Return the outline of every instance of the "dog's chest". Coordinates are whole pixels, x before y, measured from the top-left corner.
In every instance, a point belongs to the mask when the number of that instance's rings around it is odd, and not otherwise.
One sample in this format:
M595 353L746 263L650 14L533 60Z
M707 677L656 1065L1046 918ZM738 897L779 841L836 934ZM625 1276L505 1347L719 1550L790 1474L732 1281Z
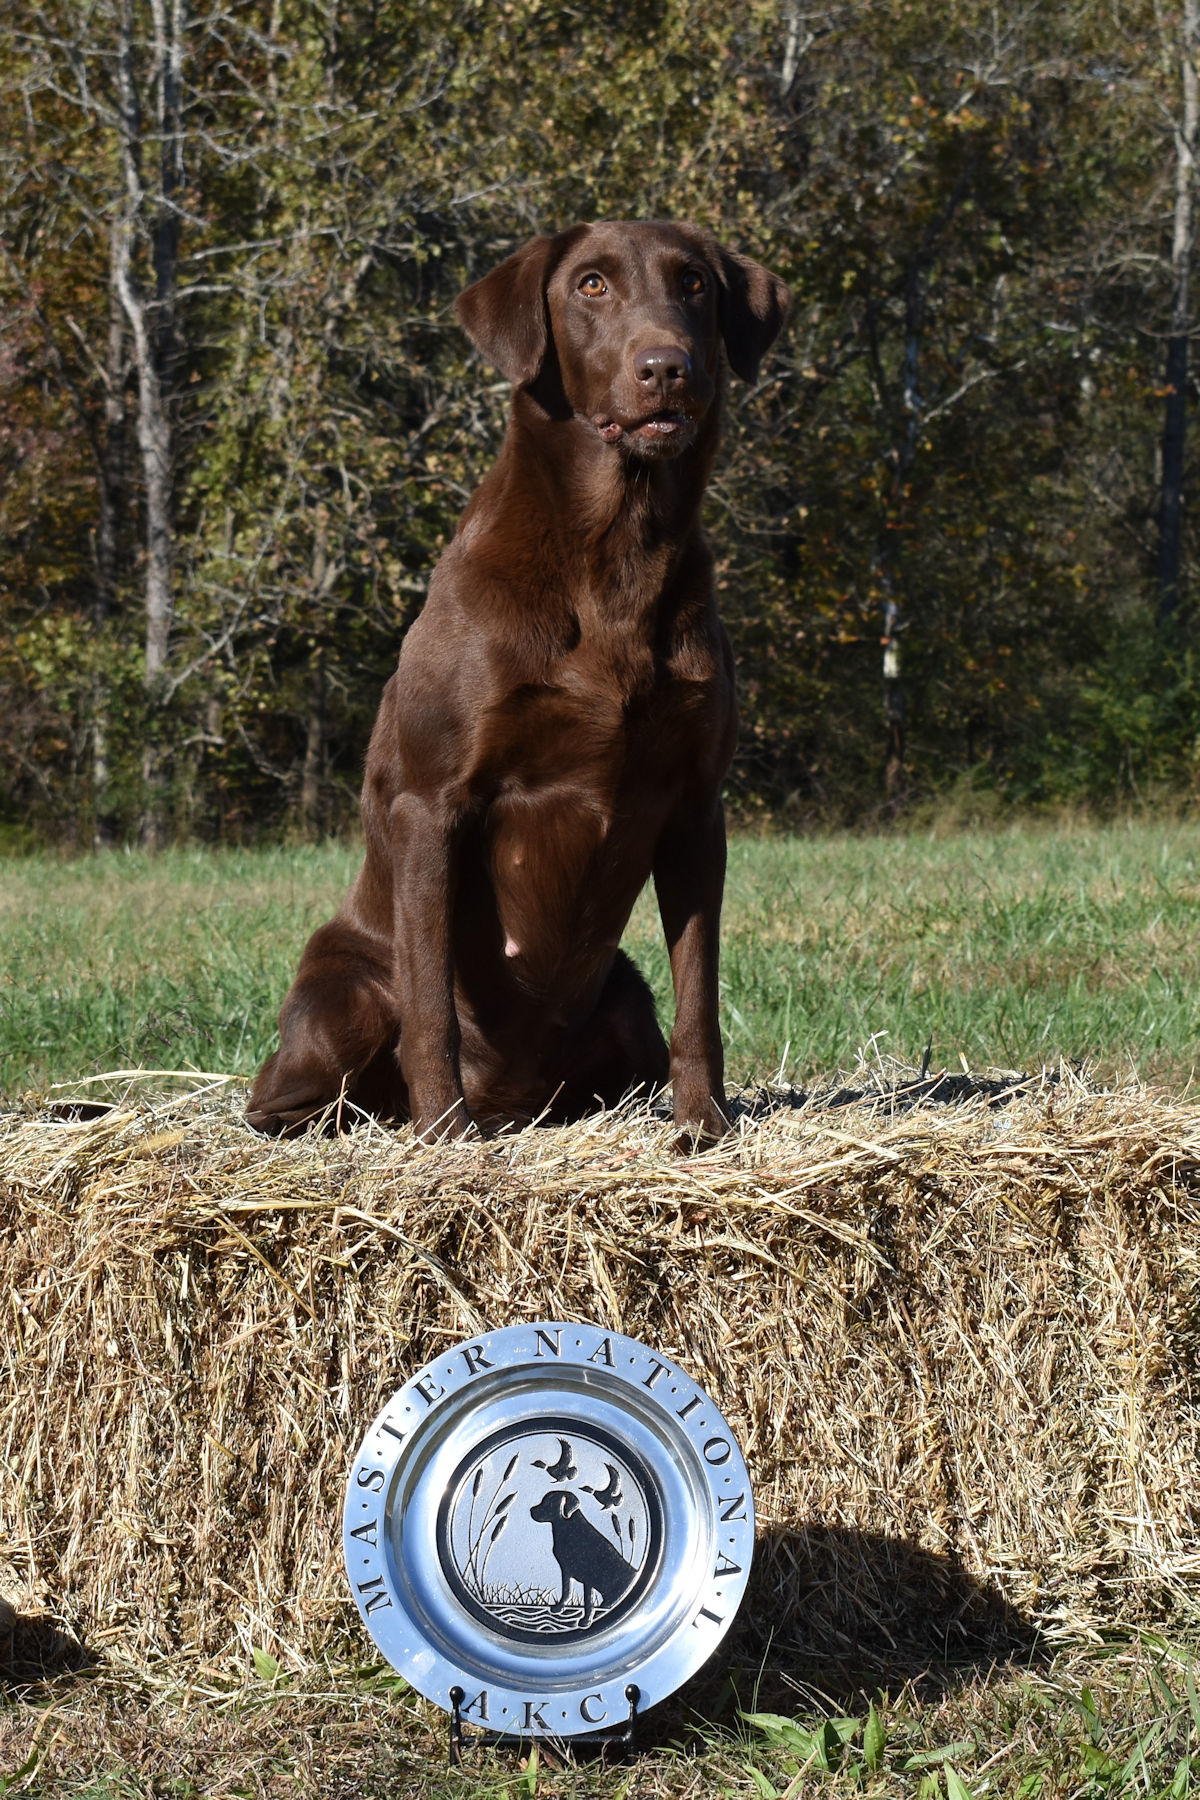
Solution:
M560 790L577 809L609 819L629 804L649 805L695 757L696 743L706 732L712 697L710 682L682 680L643 642L622 642L617 653L598 654L589 646L562 656L537 680L514 684L480 723L477 761L480 787L487 796L527 806L543 802L554 807Z
M596 681L594 669L576 678L568 661L550 682L515 693L504 708L503 741L496 741L485 815L486 861L504 939L504 952L517 974L560 970L577 955L587 962L615 946L634 900L648 876L658 836L677 795L688 751L679 715L687 685L653 677L629 700L615 681Z

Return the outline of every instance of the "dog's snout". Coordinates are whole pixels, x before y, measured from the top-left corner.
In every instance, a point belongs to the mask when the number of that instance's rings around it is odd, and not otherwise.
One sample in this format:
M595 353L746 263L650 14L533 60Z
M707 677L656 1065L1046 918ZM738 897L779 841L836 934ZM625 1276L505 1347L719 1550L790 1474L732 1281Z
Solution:
M672 386L689 381L692 371L691 359L684 348L676 344L647 346L636 353L634 359L634 373L637 381L647 387L657 387L663 394Z

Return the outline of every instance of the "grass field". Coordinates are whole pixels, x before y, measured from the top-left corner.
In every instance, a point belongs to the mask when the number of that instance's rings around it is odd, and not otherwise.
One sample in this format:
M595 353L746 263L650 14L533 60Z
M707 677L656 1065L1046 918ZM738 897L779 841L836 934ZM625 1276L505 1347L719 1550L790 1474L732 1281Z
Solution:
M1190 1083L1200 1036L1200 825L1139 822L1105 827L1082 824L951 834L733 840L723 938L724 1025L730 1081L759 1080L782 1071L798 1084L819 1080L879 1054L918 1064L931 1040L932 1066L1025 1069L1063 1059L1092 1062L1104 1077L1138 1075L1184 1088ZM307 933L336 907L358 864L355 850L332 848L225 854L181 850L154 860L120 854L69 862L42 857L0 863L0 1094L132 1066L250 1074L273 1045L274 1018ZM626 940L670 1018L669 973L651 897L643 895Z

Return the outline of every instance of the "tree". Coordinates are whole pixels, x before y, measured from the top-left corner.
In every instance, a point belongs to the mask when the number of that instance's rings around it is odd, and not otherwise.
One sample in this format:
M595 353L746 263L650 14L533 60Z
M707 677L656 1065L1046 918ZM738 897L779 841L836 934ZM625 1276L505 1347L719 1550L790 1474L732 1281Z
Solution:
M727 451L708 496L720 587L741 667L743 734L735 775L738 806L784 818L862 816L964 779L1015 796L1111 792L1137 778L1190 779L1188 622L1176 603L1154 667L1135 656L1164 593L1180 594L1195 532L1181 499L1168 519L1154 462L1163 419L1161 347L1186 356L1188 255L1162 256L1163 211L1191 197L1180 145L1190 141L1185 38L1163 37L1147 0L1030 7L748 0L731 15L706 0L607 0L578 12L520 0L482 15L476 0L254 0L230 9L220 0L20 0L14 50L0 72L0 375L7 413L0 440L0 810L76 837L324 833L350 821L372 711L441 546L498 441L507 396L454 326L452 296L530 233L602 215L691 217L780 270L797 294L792 326L755 388L731 399ZM1184 385L1169 378L1162 480L1181 498L1187 486ZM880 636L904 656L880 690ZM1178 573L1165 583L1158 561L1174 531Z
M1189 288L1194 237L1193 211L1197 134L1200 123L1200 84L1197 79L1196 59L1200 48L1200 13L1196 0L1184 0L1173 47L1179 68L1182 108L1173 128L1175 169L1173 230L1171 252L1171 310L1165 362L1165 394L1157 572L1157 619L1160 629L1174 618L1180 605L1189 346L1191 319Z

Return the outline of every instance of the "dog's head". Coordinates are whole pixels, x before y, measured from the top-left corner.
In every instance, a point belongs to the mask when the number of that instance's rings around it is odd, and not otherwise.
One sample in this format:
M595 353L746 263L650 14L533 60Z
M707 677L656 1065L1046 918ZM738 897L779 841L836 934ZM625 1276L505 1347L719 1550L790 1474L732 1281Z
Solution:
M568 1490L551 1490L546 1493L539 1502L530 1508L530 1516L537 1522L552 1523L556 1520L570 1517L581 1509L577 1495Z
M671 457L692 443L718 392L721 345L735 374L754 381L762 357L785 323L790 296L785 284L763 266L720 245L712 233L688 223L606 221L535 239L458 297L457 314L476 345L514 385L528 388L551 414L565 412L589 423L603 442L642 457Z

